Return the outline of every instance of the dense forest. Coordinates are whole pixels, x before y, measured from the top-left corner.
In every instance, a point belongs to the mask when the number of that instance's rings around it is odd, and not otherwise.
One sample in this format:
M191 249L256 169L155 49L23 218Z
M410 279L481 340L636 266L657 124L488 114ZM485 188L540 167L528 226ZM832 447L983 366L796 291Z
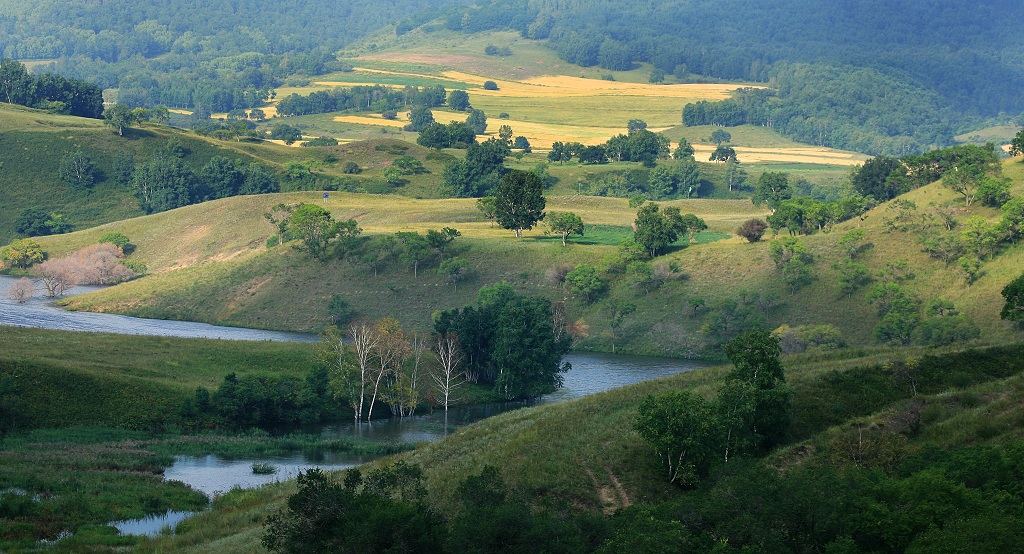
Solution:
M703 0L624 4L591 0L483 0L468 6L458 0L399 0L383 3L360 1L336 5L289 0L177 1L173 9L143 0L92 1L71 6L52 0L30 3L0 0L0 57L51 61L40 69L120 89L119 101L135 106L162 105L218 112L256 107L287 80L347 69L335 56L339 48L393 23L400 35L440 18L447 29L469 33L495 29L515 29L529 39L546 39L560 57L575 64L627 71L643 61L652 64L652 83L673 75L677 81L738 80L770 84L772 93L751 91L724 109L737 116L714 124L752 123L772 127L799 141L878 154L904 155L953 144L953 136L989 121L1019 120L1024 101L1017 92L1024 86L1024 42L1015 25L1024 18L1024 5L1008 0L993 0L972 4L943 0L923 4L909 0L844 0L808 9L802 0L784 0L767 4L750 0Z
M121 87L119 101L138 106L196 107L214 112L256 107L289 75L317 75L346 68L336 60L335 51L352 41L410 14L428 14L439 0L349 1L342 4L291 0L175 1L172 10L165 4L139 0L95 1L71 4L55 1L27 3L16 0L0 0L0 57L25 60L51 60L42 70L85 79L106 88Z

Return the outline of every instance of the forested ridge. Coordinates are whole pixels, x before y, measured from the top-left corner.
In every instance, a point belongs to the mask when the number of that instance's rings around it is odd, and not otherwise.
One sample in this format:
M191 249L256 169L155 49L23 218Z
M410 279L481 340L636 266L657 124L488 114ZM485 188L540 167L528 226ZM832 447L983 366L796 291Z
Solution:
M776 127L780 132L801 141L868 152L902 154L952 144L952 137L986 118L1014 116L1024 110L1024 100L1016 93L1024 83L1024 44L1017 28L1024 14L1021 3L999 0L968 4L946 0L923 3L906 0L845 0L821 4L795 0L766 3L749 0L701 0L627 4L590 0L494 0L447 17L448 28L472 32L495 28L514 28L527 38L545 39L568 62L617 70L630 69L637 62L650 62L657 70L684 80L708 78L765 82L779 92L767 106L770 117L751 117L747 122Z
M450 5L448 0L415 0L322 2L251 0L214 1L180 0L170 5L143 0L102 0L69 4L51 0L29 3L13 0L0 0L0 58L53 61L35 72L47 71L88 80L105 88L120 87L119 101L135 106L196 108L213 112L255 107L290 75L311 76L345 68L336 59L335 52L347 44L401 18L417 15L419 23L439 4Z

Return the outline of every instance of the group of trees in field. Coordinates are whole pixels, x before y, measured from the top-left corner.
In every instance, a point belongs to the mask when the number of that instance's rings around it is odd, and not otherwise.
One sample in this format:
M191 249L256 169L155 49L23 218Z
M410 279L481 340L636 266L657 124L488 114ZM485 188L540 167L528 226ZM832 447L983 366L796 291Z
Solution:
M393 112L405 107L418 106L429 108L443 105L446 100L446 92L443 86L439 85L423 87L407 86L402 89L396 89L380 85L347 87L339 87L321 91L316 91L304 96L294 93L280 99L277 103L277 112L281 115L304 115L339 111L372 112Z
M92 118L100 118L103 112L102 90L95 84L72 78L66 78L56 74L46 73L36 76L29 74L24 65L12 59L0 58L0 102L22 105L45 110L55 113Z
M654 167L658 159L666 159L669 155L669 139L646 129L646 123L641 120L630 120L628 127L628 134L620 134L611 138L603 145L586 146L577 142L554 142L548 156L548 161L561 163L577 158L581 164L602 164L610 161L627 161L640 162L646 167Z
M639 405L634 427L641 436L653 446L666 468L668 481L687 487L696 486L715 465L725 464L747 454L766 452L786 440L790 420L789 404L792 391L786 384L780 357L779 339L766 331L750 331L729 342L724 350L735 367L721 388L715 401L709 401L694 392L681 391L648 397Z
M114 177L118 182L132 189L141 209L148 213L159 212L209 200L244 194L259 194L279 191L278 177L256 162L246 164L238 159L215 155L196 171L186 161L190 153L181 141L173 137L161 150L152 153L148 159L138 161L128 153L120 153L114 163L115 172Z

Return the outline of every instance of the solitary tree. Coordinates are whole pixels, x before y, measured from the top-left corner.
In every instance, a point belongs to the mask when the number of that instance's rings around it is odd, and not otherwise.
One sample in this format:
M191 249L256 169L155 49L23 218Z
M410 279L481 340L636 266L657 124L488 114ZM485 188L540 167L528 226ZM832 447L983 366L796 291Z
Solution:
M8 295L11 300L17 303L24 303L31 299L35 292L35 286L27 277L23 277L13 284L12 284L8 292Z
M524 229L529 230L545 217L544 209L547 202L542 193L545 183L534 173L517 170L512 170L503 177L495 192L495 213L498 223L505 229L513 230L516 237L521 237Z
M729 161L730 159L737 160L737 155L734 148L727 146L719 145L713 152L709 158L710 161L725 162Z
M469 109L470 105L469 97L466 91L462 90L453 90L448 93L447 103L449 107L454 110L463 111Z
M485 196L487 197L482 197L477 200L477 207L485 219L491 222L493 227L493 222L496 218L495 207L496 199L492 196Z
M485 113L481 110L473 109L467 118L465 124L477 135L481 135L485 133L487 126L487 119ZM510 132L508 136L512 136Z
M686 225L678 208L674 207L667 208L661 213L657 204L649 203L640 207L634 225L634 240L643 247L651 257L655 257L671 244L677 241L680 234L686 232Z
M751 243L760 241L765 232L768 228L768 223L762 219L754 218L744 222L736 231L736 234L744 238Z
M29 239L19 239L0 249L0 260L23 269L27 268L32 265L41 262L46 258L46 254L38 243Z
M1000 294L1005 298L1005 303L1000 314L1001 319L1020 323L1024 321L1024 272L1022 274L1005 286Z
M455 390L465 382L465 373L460 368L463 357L457 335L450 333L438 334L434 352L439 363L437 370L431 375L446 413L453 399Z
M572 212L555 212L548 215L547 222L550 228L551 232L559 234L561 237L563 247L567 245L567 237L571 234L575 234L580 236L584 236L584 225L582 219L576 214Z
M130 108L127 104L118 103L103 111L104 123L117 129L119 136L123 136L124 129L149 118L149 112L143 108Z
M302 249L307 251L317 260L322 262L326 261L327 248L330 241L338 235L340 226L338 222L334 221L329 211L315 204L301 204L292 214L289 220L289 230L292 235L302 241L303 245Z
M725 143L731 142L731 134L726 131L722 129L716 129L711 133L710 137L710 141L718 145Z

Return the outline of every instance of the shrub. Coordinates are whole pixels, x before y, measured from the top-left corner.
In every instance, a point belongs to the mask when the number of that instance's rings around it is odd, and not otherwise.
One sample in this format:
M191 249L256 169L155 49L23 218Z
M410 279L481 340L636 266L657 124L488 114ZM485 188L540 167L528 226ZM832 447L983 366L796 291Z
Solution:
M347 161L344 165L342 169L343 173L348 174L359 174L362 170L358 163L351 161Z
M483 87L484 90L499 90L499 88L495 82L489 80L484 82Z
M744 222L736 231L736 234L744 238L749 242L752 243L760 241L765 232L768 228L767 222L762 219L754 218Z

